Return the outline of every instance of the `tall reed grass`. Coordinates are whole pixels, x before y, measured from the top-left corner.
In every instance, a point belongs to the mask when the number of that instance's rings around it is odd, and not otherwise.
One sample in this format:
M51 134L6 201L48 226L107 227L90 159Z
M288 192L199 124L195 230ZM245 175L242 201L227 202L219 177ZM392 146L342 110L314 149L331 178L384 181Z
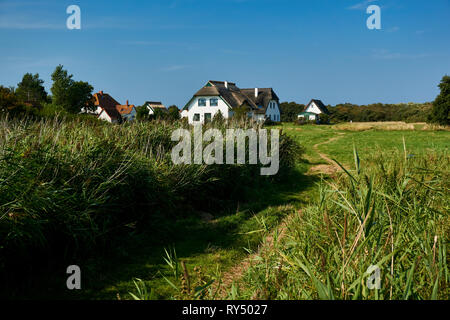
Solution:
M367 162L360 164L359 156L355 149L355 170L343 172L336 180L324 180L320 185L320 196L313 204L298 212L287 227L286 236L275 243L269 253L258 257L259 262L250 268L238 286L239 292L233 295L238 298L284 299L449 299L449 277L447 248L450 234L449 157L446 152L429 154L419 157L409 156L406 151L393 154L373 154ZM367 284L371 266L377 266L381 272L381 288L370 290Z
M13 274L22 274L50 261L96 254L100 247L108 247L118 235L138 231L145 231L157 219L173 218L206 208L219 208L223 203L244 196L261 178L258 167L249 165L230 166L218 165L173 165L170 154L175 143L171 141L171 132L184 124L180 122L137 122L132 124L116 125L78 118L70 119L58 118L34 120L30 119L10 119L2 116L0 124L0 279L8 282ZM301 155L302 149L285 135L281 135L280 162L283 170L295 163L295 159ZM226 124L222 124L221 129L225 130Z

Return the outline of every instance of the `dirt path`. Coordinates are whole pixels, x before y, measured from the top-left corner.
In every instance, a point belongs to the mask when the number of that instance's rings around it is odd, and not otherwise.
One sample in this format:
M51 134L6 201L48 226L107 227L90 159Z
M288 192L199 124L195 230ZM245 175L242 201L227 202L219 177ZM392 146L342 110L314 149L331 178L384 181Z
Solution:
M343 137L346 133L338 133L339 136L334 137L324 142L319 143L314 145L313 148L321 158L327 162L329 164L322 164L314 166L309 169L307 174L328 174L332 175L343 170L331 159L325 154L320 152L319 150L319 146L330 143L334 141L338 140Z
M251 254L246 258L222 275L222 283L217 298L222 299L226 298L233 284L238 282L252 265L258 263L258 257L264 256L272 250L275 244L275 237L278 241L284 238L287 226L295 214L301 214L301 209L294 214L289 215L281 222L277 228L268 235L260 245L256 253ZM342 138L345 133L338 133L339 135L328 140L314 145L313 148L321 158L325 160L328 164L317 165L310 168L307 174L334 174L342 170L336 163L325 154L320 152L318 148L322 145L327 144Z
M248 269L253 265L258 263L259 260L258 257L262 257L269 253L273 248L275 244L275 241L278 241L284 238L287 226L291 220L294 216L294 214L291 214L284 219L278 226L275 230L270 232L270 233L264 240L260 245L256 253L251 254L246 258L222 275L222 281L218 296L219 299L225 299L230 291L230 290L234 282L236 285L239 279L240 280ZM299 210L296 214L299 214ZM257 297L252 297L253 299Z

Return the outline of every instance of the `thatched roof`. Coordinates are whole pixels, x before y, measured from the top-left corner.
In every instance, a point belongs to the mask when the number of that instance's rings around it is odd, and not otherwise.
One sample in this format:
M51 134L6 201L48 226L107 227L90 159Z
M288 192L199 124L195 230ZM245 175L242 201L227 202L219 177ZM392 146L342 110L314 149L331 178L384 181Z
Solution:
M258 97L255 97L255 89L241 89L237 87L235 83L231 82L217 81L209 80L207 84L194 94L194 96L185 107L185 109L195 97L208 96L215 96L220 97L229 105L231 109L237 108L243 105L248 105L251 109L257 113L264 113L268 105L270 100L274 100L279 101L279 99L271 88L258 89L259 92Z
M112 120L120 120L121 116L119 112L116 107L116 106L121 104L118 102L108 94L107 93L103 93L103 91L99 91L101 92L96 93L93 95L94 99L94 105L97 106L101 107L108 115Z

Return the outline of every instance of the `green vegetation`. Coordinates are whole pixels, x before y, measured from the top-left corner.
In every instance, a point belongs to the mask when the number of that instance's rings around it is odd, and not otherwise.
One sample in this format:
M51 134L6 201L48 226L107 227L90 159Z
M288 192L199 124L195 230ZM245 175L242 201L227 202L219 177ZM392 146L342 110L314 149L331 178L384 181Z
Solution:
M297 120L298 116L298 114L302 112L304 110L305 106L304 104L298 104L294 102L282 102L284 103L280 103L280 108L281 116L280 118L282 122L293 122Z
M404 152L372 154L367 161L361 161L355 151L355 168L331 181L325 181L320 184L320 194L315 204L308 206L295 215L288 225L285 237L275 243L269 253L259 256L258 263L249 269L241 283L238 298L283 299L449 299L448 282L447 248L449 231L449 158L446 151L409 158L406 148ZM381 286L379 290L368 290L366 283L368 276L366 272L372 264L381 268Z
M298 196L290 201L290 207L271 207L271 214L282 213L285 227L275 228L260 221L252 228L263 238L258 250L247 245L252 264L239 275L228 262L210 260L211 254L201 254L202 258L180 254L167 265L163 261L161 268L172 285L171 296L180 299L215 299L219 298L240 299L449 299L448 284L449 280L447 250L449 227L449 182L448 131L423 130L422 126L410 131L384 130L346 131L329 126L302 126L282 125L283 130L306 147L306 156L312 166L323 162L314 146L320 144L319 151L337 159L346 169L332 177L324 176L321 182L296 192ZM381 270L381 286L379 290L368 290L366 283L369 275L366 270L376 264ZM145 279L136 285L140 288L152 288L155 294L162 287L139 274L134 275ZM234 273L233 285L227 286L225 292L217 289L219 283L226 281L228 273ZM230 250L220 251L220 255L226 257ZM129 282L132 292L137 293L133 283ZM183 269L181 261L185 262L187 273ZM242 260L233 265L245 265ZM170 271L178 275L170 277ZM353 149L353 140L358 147ZM300 173L306 171L302 165Z
M341 133L340 138L320 146L321 151L343 163L347 169L332 180L327 178L318 185L319 194L311 205L305 207L293 216L282 239L276 238L269 251L256 256L255 264L249 268L242 279L236 279L235 298L242 299L254 298L265 299L449 299L448 282L447 248L450 223L449 216L449 166L448 145L449 133L444 131L336 131L331 127L304 126L300 129L290 126L284 126L286 131L307 147L308 158L317 161L318 157L311 154L310 145L304 142L311 139L314 144L320 139L336 137L336 133ZM367 269L372 265L379 265L382 277L380 290L367 290ZM354 141L356 147L354 153L351 147Z
M430 122L436 123L442 125L450 125L450 76L445 75L442 79L439 85L440 93L433 103L433 108L429 117Z
M432 103L425 103L421 104L415 103L389 104L385 104L379 103L367 105L357 105L349 103L339 104L333 107L328 108L332 114L330 118L331 122L335 123L352 121L357 122L391 121L420 122L426 122L430 113L432 107Z
M68 74L67 70L64 70L62 65L58 65L55 70L51 75L53 83L51 90L52 92L52 101L54 105L63 107L61 108L70 113L79 113L84 107L88 110L94 110L92 95L93 88L89 83L81 81L73 81L73 75Z
M169 155L175 143L171 141L171 133L182 123L148 122L138 122L131 124L117 125L77 118L71 120L54 118L49 120L13 119L1 118L0 123L0 236L2 240L0 251L0 274L3 293L10 297L23 294L23 289L29 287L31 279L38 279L40 271L62 270L73 261L83 262L92 257L99 259L124 243L136 245L139 238L147 234L148 243L166 240L170 243L173 232L197 230L198 225L185 222L202 212L235 211L237 203L257 195L258 191L277 181L259 175L259 165L174 165ZM288 174L291 167L303 151L285 135L280 136L280 179ZM237 227L252 214L248 212L223 222L219 229L230 242L226 230ZM184 220L181 230L175 227ZM95 263L90 263L87 268L95 268Z
M44 81L39 78L39 74L32 75L31 73L26 73L23 77L22 81L18 85L15 93L19 101L31 104L33 106L39 107L43 103L48 102L48 97L44 87L43 86Z

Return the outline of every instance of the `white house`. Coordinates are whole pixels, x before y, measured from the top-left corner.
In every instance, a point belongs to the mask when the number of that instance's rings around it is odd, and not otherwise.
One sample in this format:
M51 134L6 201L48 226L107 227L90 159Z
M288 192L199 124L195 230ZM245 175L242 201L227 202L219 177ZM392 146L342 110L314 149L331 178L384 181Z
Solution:
M113 98L107 93L102 92L104 91L98 91L100 92L93 94L94 104L96 107L95 111L86 110L86 108L82 108L82 113L89 113L95 115L100 119L112 123L119 123L125 121L131 121L135 120L136 116L136 110L134 105L130 105L127 100L125 105L122 105Z
M155 110L160 110L164 112L166 112L168 111L164 105L160 102L158 102L146 101L143 106L148 109L149 113L149 115L153 115L155 112Z
M263 88L241 89L237 87L235 83L210 80L195 94L182 110L181 117L187 117L190 124L210 122L218 112L221 112L223 117L227 119L233 116L235 109L241 107L247 108L247 115L257 121L262 121L269 119L276 122L280 121L279 99L272 88Z
M326 114L330 114L329 110L327 108L323 103L321 100L316 99L312 99L305 107L303 111L298 115L298 118L303 118L310 121L315 121L319 119L319 115L323 113Z

